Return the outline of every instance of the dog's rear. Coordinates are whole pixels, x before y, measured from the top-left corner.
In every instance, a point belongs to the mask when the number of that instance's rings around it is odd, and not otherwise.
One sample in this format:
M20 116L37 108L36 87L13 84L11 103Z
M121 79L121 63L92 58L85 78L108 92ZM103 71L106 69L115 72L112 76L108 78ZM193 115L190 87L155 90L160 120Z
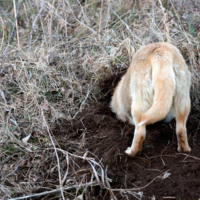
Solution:
M190 109L190 98L189 94L190 86L190 73L181 54L177 48L167 43L153 43L155 44L150 44L140 49L133 57L132 62L127 72L119 83L114 92L111 103L112 110L116 113L118 118L124 121L128 119L130 123L135 124L135 132L132 146L126 150L126 153L131 156L135 156L140 150L146 135L146 125L153 123L166 118L166 121L170 121L173 116L172 113L175 115L177 124L176 130L178 141L178 151L189 152L190 148L187 141L186 126L186 122Z

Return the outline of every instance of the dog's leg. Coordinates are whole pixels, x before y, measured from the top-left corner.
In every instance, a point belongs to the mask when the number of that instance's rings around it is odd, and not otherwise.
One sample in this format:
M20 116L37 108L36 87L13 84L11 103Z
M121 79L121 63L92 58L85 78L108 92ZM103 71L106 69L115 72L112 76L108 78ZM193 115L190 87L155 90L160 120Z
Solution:
M142 147L143 142L146 136L146 125L143 125L139 127L137 125L140 121L141 120L142 112L133 110L133 108L136 106L132 106L132 115L135 123L135 127L134 136L131 147L128 147L126 151L124 152L128 155L132 157L134 157L138 154Z
M146 136L146 127L144 124L143 126L137 127L135 127L134 137L132 143L131 147L128 147L126 151L124 152L131 157L135 157L138 154L142 147L143 142Z
M186 122L189 112L190 108L186 108L185 111L180 113L180 112L175 114L176 116L176 132L178 144L178 151L181 152L190 152L191 150L191 149L188 144L187 134L186 127Z

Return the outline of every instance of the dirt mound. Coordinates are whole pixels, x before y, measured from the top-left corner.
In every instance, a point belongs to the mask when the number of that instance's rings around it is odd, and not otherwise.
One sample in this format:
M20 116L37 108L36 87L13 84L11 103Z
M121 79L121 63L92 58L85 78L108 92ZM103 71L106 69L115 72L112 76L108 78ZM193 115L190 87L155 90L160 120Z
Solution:
M171 199L200 199L200 179L198 178L200 175L200 141L199 126L200 114L198 110L193 108L188 120L187 125L189 145L192 149L191 154L182 154L177 152L177 140L175 132L175 120L168 124L164 124L158 123L147 127L147 136L140 155L135 158L129 158L123 153L131 144L134 131L134 126L122 122L116 119L109 107L110 98L117 83L124 72L122 72L106 79L100 83L100 88L102 93L97 102L93 103L90 109L85 110L77 115L76 119L71 122L60 123L53 131L55 136L64 135L69 139L76 141L84 139L84 148L89 152L88 156L100 159L105 169L107 168L107 176L112 179L111 188L139 188L135 191L127 191L126 193L114 192L117 199L151 199L153 196L157 199L173 197ZM64 144L63 148L69 151L76 151ZM98 197L98 199L103 199L103 197Z

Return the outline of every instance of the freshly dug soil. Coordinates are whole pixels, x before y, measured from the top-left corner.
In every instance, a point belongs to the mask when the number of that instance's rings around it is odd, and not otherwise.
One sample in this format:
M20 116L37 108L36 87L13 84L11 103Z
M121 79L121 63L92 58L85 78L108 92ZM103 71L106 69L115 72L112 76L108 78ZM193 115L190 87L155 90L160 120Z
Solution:
M130 146L133 138L134 130L134 126L116 119L109 107L109 103L114 89L121 76L125 72L122 72L107 78L99 84L102 95L92 104L90 109L85 110L77 115L76 119L71 122L66 122L60 123L53 131L55 135L65 134L67 138L75 141L82 140L81 134L84 132L85 136L84 143L84 148L89 152L88 157L98 157L107 171L108 178L113 179L110 184L113 189L128 188L139 188L138 190L127 192L126 193L114 192L117 199L153 199L154 196L157 199L200 199L200 133L199 126L200 114L199 110L193 108L187 122L187 128L189 144L192 150L189 154L178 153L177 148L177 140L175 132L175 120L168 124L157 123L153 125L147 126L147 135L141 153L135 158L129 158L124 153L128 146ZM103 199L97 193L96 199ZM66 144L62 147L70 151ZM105 199L109 198L107 193L103 198Z

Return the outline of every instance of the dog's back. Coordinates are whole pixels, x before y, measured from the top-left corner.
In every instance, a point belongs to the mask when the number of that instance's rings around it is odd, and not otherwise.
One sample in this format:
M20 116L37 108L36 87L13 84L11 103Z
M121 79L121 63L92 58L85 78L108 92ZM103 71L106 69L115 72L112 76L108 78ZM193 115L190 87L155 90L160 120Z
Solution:
M147 111L152 107L153 103L161 104L162 111L167 110L166 115L161 118L152 119L149 123L147 121L147 124L155 122L161 120L166 117L166 122L169 122L173 117L173 109L185 107L185 96L188 96L190 87L190 73L180 52L176 47L170 44L166 43L153 43L139 49L137 53L133 57L132 62L129 68L126 73L118 84L114 92L111 103L111 108L113 112L117 114L117 117L123 121L129 120L130 123L134 124L131 114L131 105L136 107L143 107L141 111L143 115ZM159 93L156 100L155 98L155 94L157 92ZM153 118L154 113L148 113ZM165 64L165 68L161 66ZM163 102L164 99L167 102ZM167 113L169 114L167 117Z

